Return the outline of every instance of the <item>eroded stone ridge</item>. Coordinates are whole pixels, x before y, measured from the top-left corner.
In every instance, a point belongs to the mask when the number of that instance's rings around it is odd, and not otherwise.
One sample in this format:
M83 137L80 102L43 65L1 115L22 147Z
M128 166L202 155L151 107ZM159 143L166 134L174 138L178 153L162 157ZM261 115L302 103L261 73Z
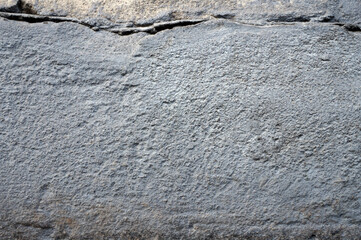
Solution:
M281 0L276 1L264 0L195 0L191 1L181 0L156 0L152 1L144 0L127 0L123 1L113 0L45 0L41 1L35 0L0 0L0 9L8 8L12 5L12 11L18 9L26 13L55 16L74 17L79 19L90 18L100 18L107 19L114 22L127 22L131 21L143 23L158 21L167 21L194 18L232 18L244 20L265 20L288 21L305 21L316 20L319 18L357 24L361 23L359 10L361 7L360 1L356 0Z

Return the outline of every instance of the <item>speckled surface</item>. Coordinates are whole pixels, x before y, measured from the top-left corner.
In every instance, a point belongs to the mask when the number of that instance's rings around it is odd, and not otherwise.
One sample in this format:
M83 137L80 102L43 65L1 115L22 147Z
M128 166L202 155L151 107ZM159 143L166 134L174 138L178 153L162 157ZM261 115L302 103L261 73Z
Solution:
M31 23L0 19L0 239L314 239L361 239L361 34L330 23L315 22L253 26L230 20L211 20L192 26L177 27L154 34L140 33L122 36L105 31L94 31L77 23Z

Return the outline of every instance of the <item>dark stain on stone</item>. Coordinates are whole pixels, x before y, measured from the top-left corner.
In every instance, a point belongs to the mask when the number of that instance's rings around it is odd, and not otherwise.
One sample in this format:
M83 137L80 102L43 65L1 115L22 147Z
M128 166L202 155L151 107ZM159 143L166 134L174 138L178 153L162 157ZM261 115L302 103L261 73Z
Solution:
M43 229L51 229L54 227L49 223L33 222L18 222L17 225L20 225L25 227L29 227Z
M21 13L30 14L37 14L37 12L34 8L32 4L24 2L25 1L19 1L18 4L18 8L19 8Z
M353 32L361 32L361 30L360 26L359 26L355 24L345 24L344 27L346 30Z
M291 14L288 15L281 15L269 18L267 21L270 22L310 22L311 18L315 16L304 16L306 15L295 16Z

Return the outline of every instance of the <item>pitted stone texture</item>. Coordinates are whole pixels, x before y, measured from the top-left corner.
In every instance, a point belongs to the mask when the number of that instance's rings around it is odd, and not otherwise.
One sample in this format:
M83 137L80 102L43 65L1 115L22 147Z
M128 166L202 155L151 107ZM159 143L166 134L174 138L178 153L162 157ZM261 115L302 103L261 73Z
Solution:
M308 23L290 26L254 27L223 21L212 21L195 26L163 31L151 36L144 33L121 37L107 32L95 32L83 26L71 23L32 24L0 20L0 231L0 239L135 239L204 239L208 238L275 239L361 239L361 127L361 35L333 25Z
M36 12L43 15L53 15L68 16L80 18L105 18L115 21L129 21L156 20L162 21L162 18L166 18L181 19L199 17L206 18L212 17L231 18L233 17L244 20L257 20L276 19L280 17L282 19L307 19L316 18L322 16L335 16L340 20L347 22L360 23L360 13L361 5L360 1L356 0L281 0L277 1L271 0L194 0L155 0L151 1L147 0L95 0L91 1L85 0L22 0Z

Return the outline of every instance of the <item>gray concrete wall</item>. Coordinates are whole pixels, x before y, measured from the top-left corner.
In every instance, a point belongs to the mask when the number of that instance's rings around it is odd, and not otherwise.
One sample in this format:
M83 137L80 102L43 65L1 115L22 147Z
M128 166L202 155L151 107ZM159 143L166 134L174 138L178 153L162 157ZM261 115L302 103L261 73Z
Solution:
M143 18L137 12L153 3L104 1L96 3L104 9L112 5L111 18L89 11L80 0L71 5L66 1L0 1L0 88L0 239L316 239L361 239L361 58L360 1L289 1L251 1L201 2L155 1L152 6L158 6L165 14L149 10ZM125 4L129 4L129 13L122 10Z

